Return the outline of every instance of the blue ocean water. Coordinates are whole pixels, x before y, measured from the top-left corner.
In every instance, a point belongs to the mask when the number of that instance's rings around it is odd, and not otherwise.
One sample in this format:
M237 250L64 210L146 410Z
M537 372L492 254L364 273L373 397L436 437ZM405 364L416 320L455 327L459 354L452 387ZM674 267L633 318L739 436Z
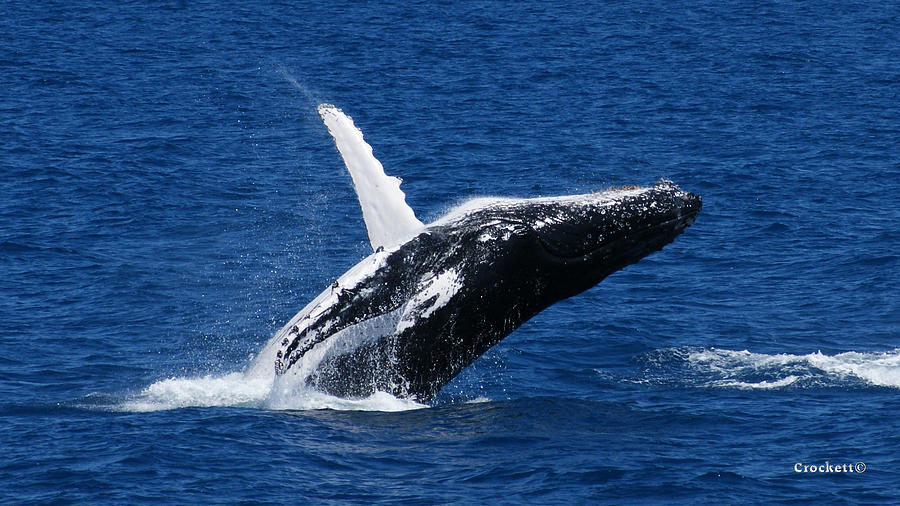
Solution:
M900 7L897 3L791 2L528 2L329 2L318 5L252 2L10 2L3 5L0 78L0 503L359 503L894 502L900 494L900 258ZM356 196L333 142L314 111L319 102L333 102L353 117L389 173L403 178L407 201L426 223L470 197L563 195L667 178L703 196L703 213L676 242L580 295L549 308L486 353L423 409L385 401L346 405L314 401L281 410L244 394L236 376L272 334L321 290L370 251ZM866 472L845 472L860 461Z

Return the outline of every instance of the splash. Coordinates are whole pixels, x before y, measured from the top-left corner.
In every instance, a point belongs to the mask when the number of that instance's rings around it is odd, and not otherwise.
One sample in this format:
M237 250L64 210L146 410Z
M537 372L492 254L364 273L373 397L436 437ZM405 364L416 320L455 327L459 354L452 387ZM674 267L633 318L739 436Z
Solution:
M352 411L373 411L396 412L428 407L409 399L400 399L383 392L377 392L364 399L342 399L319 392L305 385L300 385L288 378L261 377L246 373L237 372L223 375L208 375L200 377L169 378L155 382L139 393L111 407L115 411L146 412L169 410L193 407L236 407L278 410L317 410L326 409Z
M137 395L121 403L118 407L125 411L143 412L175 409L190 407L208 407L221 406L264 407L271 387L271 382L261 378L247 378L243 373L232 373L219 376L205 376L193 378L169 378L153 383Z
M819 351L807 354L768 354L711 348L677 348L657 351L643 358L650 365L645 371L646 375L641 382L661 383L671 382L673 377L690 384L708 387L769 390L790 387L837 387L855 385L863 385L894 388L900 388L900 348L883 352L858 352L852 351L831 355L824 354Z
M400 399L379 391L364 399L342 399L319 392L306 385L306 379L329 354L352 348L366 341L395 331L401 314L395 311L340 332L304 355L302 360L287 374L275 376L276 355L285 333L292 327L313 321L317 315L316 311L331 307L342 293L379 268L389 248L423 227L405 201L405 195L400 189L400 179L388 176L350 117L331 105L321 104L317 109L332 136L352 178L360 203L374 252L370 261L362 262L343 275L336 284L339 288L324 291L272 338L243 373L187 378L171 378L158 381L118 405L118 409L130 411L151 411L195 407L227 406L287 410L333 409L342 410L399 411L427 407L409 399ZM309 99L314 98L309 90L290 74L285 67L280 67L282 76ZM456 280L455 273L446 273L434 279L435 291ZM441 291L430 309L446 302L447 295Z
M290 73L284 65L278 67L278 72L297 90L303 94L310 103L318 103L319 101L316 96L312 93L308 87L302 84Z

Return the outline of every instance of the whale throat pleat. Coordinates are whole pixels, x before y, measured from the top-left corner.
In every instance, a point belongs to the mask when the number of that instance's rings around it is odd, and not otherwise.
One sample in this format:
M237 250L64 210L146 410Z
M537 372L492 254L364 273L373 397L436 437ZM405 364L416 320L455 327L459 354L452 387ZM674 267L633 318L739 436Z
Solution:
M318 112L333 138L350 174L359 200L371 245L374 250L399 244L425 226L417 219L412 209L406 204L404 192L400 188L401 179L384 174L383 165L374 157L372 147L364 140L362 132L354 125L353 120L339 109L330 104L320 104L318 108Z

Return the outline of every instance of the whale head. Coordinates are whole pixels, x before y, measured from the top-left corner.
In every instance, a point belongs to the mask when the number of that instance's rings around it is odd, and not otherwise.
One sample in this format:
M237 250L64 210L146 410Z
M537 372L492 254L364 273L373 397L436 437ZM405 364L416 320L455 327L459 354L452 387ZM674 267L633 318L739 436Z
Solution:
M558 279L553 283L562 297L574 295L593 286L609 275L664 247L693 223L701 209L700 196L682 190L671 181L661 180L651 187L629 187L613 189L598 193L532 201L518 216L529 216L525 222L533 239L539 243L537 260Z

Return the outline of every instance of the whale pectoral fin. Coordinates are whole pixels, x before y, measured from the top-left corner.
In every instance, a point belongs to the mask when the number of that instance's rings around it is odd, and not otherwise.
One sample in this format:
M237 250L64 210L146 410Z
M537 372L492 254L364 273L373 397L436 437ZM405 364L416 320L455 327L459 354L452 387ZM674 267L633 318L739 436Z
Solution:
M376 252L379 247L392 246L407 238L424 226L405 201L405 195L400 189L401 179L384 174L383 165L374 157L371 146L365 142L362 132L355 126L351 118L331 104L320 104L317 109L320 116L332 136L350 174L359 200L371 245Z

